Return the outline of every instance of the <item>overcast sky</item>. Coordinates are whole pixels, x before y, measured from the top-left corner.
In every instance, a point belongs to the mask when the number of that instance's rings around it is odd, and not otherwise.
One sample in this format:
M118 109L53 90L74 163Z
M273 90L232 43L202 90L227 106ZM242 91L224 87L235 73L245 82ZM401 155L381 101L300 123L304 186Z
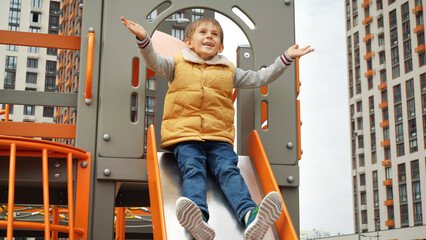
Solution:
M314 0L296 0L295 4L296 26L296 42L301 46L310 45L315 48L315 52L302 58L300 62L300 77L302 84L299 97L301 101L302 137L302 144L303 154L300 163L300 218L302 230L321 229L334 235L339 233L344 234L354 233L353 212L353 204L351 182L349 126L347 72L345 41L345 35L344 0L330 0L326 1ZM225 31L225 51L222 53L235 62L235 50L238 44L249 44L244 35L235 24L223 17L217 17Z

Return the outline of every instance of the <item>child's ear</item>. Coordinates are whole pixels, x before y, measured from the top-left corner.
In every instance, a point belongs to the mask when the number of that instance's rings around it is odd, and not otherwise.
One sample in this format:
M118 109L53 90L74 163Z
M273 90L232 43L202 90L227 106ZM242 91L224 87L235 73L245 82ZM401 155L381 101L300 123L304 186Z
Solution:
M222 53L224 49L224 45L222 42L218 50L218 53Z
M187 38L186 37L185 42L186 47L192 50L193 50L193 45L191 39Z

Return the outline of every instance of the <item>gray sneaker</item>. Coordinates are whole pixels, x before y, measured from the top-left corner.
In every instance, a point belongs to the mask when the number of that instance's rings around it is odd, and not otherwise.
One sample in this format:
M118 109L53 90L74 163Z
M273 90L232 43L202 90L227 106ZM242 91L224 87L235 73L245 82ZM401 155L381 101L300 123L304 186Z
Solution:
M185 197L180 197L176 203L176 215L178 220L181 225L191 233L196 240L211 240L215 238L215 231L209 226L204 217L201 211L195 203L189 199Z
M253 210L250 213L248 220L246 224L246 229L244 233L244 240L259 240L263 238L270 226L276 222L280 216L283 208L283 204L281 196L277 192L273 191L268 193L258 206Z

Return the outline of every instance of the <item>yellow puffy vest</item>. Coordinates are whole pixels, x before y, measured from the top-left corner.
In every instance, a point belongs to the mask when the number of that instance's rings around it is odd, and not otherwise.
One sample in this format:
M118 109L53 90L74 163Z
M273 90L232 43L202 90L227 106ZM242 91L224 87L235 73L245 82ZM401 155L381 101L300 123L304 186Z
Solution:
M207 140L227 142L233 145L235 135L234 120L234 109L232 100L233 84L235 69L234 65L230 62L230 66L222 65L217 65L199 64L186 61L183 57L181 53L174 55L175 70L174 75L174 79L170 85L165 99L161 135L161 148L171 150L176 143L187 141L203 141Z

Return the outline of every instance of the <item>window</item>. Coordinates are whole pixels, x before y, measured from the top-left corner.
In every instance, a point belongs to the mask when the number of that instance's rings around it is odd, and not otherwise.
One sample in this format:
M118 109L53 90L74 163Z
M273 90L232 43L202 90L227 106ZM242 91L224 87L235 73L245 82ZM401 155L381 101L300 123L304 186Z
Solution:
M379 51L379 62L380 66L381 64L385 64L386 62L386 60L385 51L381 51L380 53Z
M362 112L362 101L358 101L356 104L357 113L358 112Z
M192 21L194 21L204 16L204 9L192 9ZM349 14L349 16L347 17L350 23L350 8L348 3L347 5L347 14ZM350 24L349 27L350 29Z
M352 4L353 20L353 26L356 26L358 23L358 7L357 0L352 0Z
M392 47L391 53L392 57L391 55L392 59L391 57L392 61L392 65L398 64L399 62L399 58L398 47L394 47L393 49Z
M397 144L397 155L398 157L401 156L405 155L404 143L399 143L401 144Z
M409 118L415 116L415 103L414 98L407 100L407 109L408 107L407 111L408 115Z
M31 84L37 84L37 73L35 73L27 72L26 75L26 83Z
M155 97L146 97L146 112L155 112Z
M414 88L413 79L409 79L411 80L407 80L406 83L406 90L407 98L415 97L414 96Z
M414 220L415 222L419 222L422 221L422 213L421 202L418 202L414 203Z
M358 148L364 148L364 140L362 135L360 136L358 136ZM360 156L360 163L361 161L361 154ZM362 154L362 159L363 161L363 157L364 157ZM362 166L364 166L363 164Z
M45 106L44 108L43 106L43 117L53 117L54 115L54 107L49 107Z
M420 181L416 181L412 183L413 187L413 200L417 200L421 199Z
M372 163L373 164L377 163L377 155L375 151L371 153Z
M13 56L6 56L6 64L5 69L8 70L12 70L16 71L17 61L17 57Z
M386 160L390 160L391 158L391 154L390 147L388 147L384 148L385 161Z
M375 131L375 116L376 115L372 114L370 116L370 129L371 131Z
M390 28L396 27L397 23L397 19L396 10L394 10L389 13Z
M368 221L367 210L362 210L361 213L361 224L368 224Z
M377 10L379 10L383 9L383 5L382 0L376 0L376 6Z
M388 109L389 108L385 108L382 110L383 120L384 121L385 121L389 120Z
M374 190L373 192L374 198L374 207L379 207L379 197L378 190Z
M426 92L426 73L425 73L421 75L420 76L421 88L421 92Z
M355 48L359 47L359 34L360 33L356 32L354 34L354 46Z
M373 186L374 190L376 188L378 188L378 179L377 170L376 170L372 172L373 178Z
M24 108L24 115L34 115L35 113L35 106L31 105L25 105Z
M36 8L41 8L41 0L31 0L31 7Z
M149 90L156 90L156 77L157 79L156 75L153 75L153 76L149 78L146 82L146 89Z
M364 191L360 193L361 203L361 205L366 205L366 201L367 203L366 198L366 192Z
M384 17L379 17L381 18L378 18L377 22L378 28L380 28L384 27L383 18Z
M417 139L412 139L414 140L410 140L410 153L417 152L418 150Z
M354 60L354 62L356 66L360 64L360 50L358 49L356 49L354 53L355 62Z
M384 170L386 170L386 180L388 180L392 179L392 168L390 167L388 167Z
M6 71L5 73L4 88L7 89L13 89L15 88L15 84L16 72L12 72Z
M370 137L371 139L371 149L374 150L376 149L376 146L375 133L372 133Z
M395 28L391 30L390 33L390 40L391 46L395 46L398 42L397 28Z
M56 66L57 62L55 61L46 61L46 74L49 74L56 75L56 68L57 70Z
M366 184L365 178L365 174L360 174L360 186L365 186Z
M395 104L395 122L401 122L402 120L402 106L401 104L397 104L396 106Z
M373 79L371 76L367 79L368 83L368 90L371 90L373 87Z
M41 13L37 12L31 12L30 19L31 23L40 23L41 21Z
M410 15L409 9L409 5L407 1L406 3L404 3L401 7L402 21L408 20L409 18L409 13Z
M358 118L357 119L358 130L363 130L363 121L362 117Z
M369 99L369 110L370 112L374 112L374 96L370 96Z
M45 79L45 90L46 92L50 92L55 91L56 84L55 86L56 79L56 76L49 76L47 75Z
M401 214L401 224L408 224L408 206L409 205L405 204L400 206Z
M21 0L10 0L10 9L20 9L21 7Z
M399 196L400 198L399 199L401 203L403 203L407 202L407 193L406 184L403 184L399 185L399 191L400 195Z
M411 162L411 173L412 179L419 179L420 175L419 177L419 162L418 160L414 160L412 161Z
M411 121L410 119L408 123L409 129L409 136L410 138L413 137L417 136L416 121L416 119L411 119Z
M383 129L384 140L389 140L389 128L387 127Z
M183 29L179 29L173 28L172 31L172 36L173 36L183 41L184 39L184 31Z
M20 25L20 10L10 10L9 13L9 24L16 25Z
M398 164L398 181L401 182L405 182L406 180L406 170L405 163L400 163L402 164Z
M27 68L38 68L38 59L36 59L28 58L27 61Z
M352 69L352 53L349 53L348 56L348 63L349 69Z
M403 125L402 123L397 125L396 126L396 141L399 142L404 140L403 135Z
M387 81L386 74L386 70L384 69L385 70L381 70L380 73L380 79L381 83L386 83Z

